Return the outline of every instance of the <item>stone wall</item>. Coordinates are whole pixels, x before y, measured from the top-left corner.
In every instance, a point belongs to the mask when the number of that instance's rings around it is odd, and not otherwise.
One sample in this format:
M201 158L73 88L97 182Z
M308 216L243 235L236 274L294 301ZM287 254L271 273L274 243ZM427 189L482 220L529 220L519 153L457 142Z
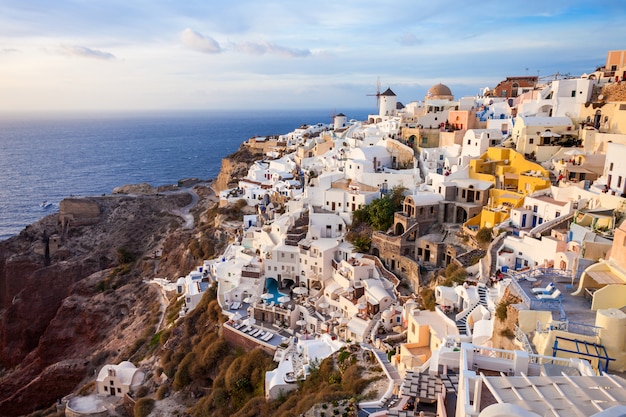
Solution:
M97 202L88 198L66 198L60 202L59 215L59 219L63 228L64 228L68 225L72 226L93 224L98 222L101 213L100 208Z
M273 348L268 345L262 343L258 343L258 341L244 335L228 326L222 326L222 335L227 342L233 346L240 347L247 351L252 350L256 348L260 348L268 354L273 356L275 352L275 348ZM280 337L275 335L274 337Z

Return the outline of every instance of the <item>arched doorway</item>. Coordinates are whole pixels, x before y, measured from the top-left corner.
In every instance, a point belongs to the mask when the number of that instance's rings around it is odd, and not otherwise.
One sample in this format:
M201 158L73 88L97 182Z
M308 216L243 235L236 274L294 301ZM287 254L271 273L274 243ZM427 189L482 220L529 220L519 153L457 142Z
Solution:
M401 236L404 232L404 225L401 223L397 223L395 229L395 235L397 236Z
M456 218L456 222L459 223L464 223L468 220L467 215L467 214L464 208L460 207L457 207Z

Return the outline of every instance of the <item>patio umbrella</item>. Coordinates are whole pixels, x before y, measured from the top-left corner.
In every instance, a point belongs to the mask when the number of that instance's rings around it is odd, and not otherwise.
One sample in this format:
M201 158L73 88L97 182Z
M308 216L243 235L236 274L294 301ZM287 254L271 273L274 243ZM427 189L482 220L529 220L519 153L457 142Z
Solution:
M267 300L273 298L273 294L269 293L263 293L261 296L262 299Z
M247 297L243 299L244 304L245 303L248 303L248 305L251 301L251 297Z
M307 288L303 287L297 287L293 289L293 291L294 293L300 295L304 295L308 293L308 292Z
M318 304L318 307L322 309L325 309L329 307L329 304L325 302L323 302Z
M278 299L277 299L279 303L286 303L290 301L291 300L289 296L285 295L278 297Z
M545 131L540 134L541 137L561 137L561 135L550 131Z
M341 317L344 315L341 312L337 311L333 311L331 314L332 317L337 318Z
M306 325L307 323L307 321L302 319L297 321L296 320L296 325L300 326L301 327Z
M566 155L575 156L581 155L585 155L587 153L576 148L575 148L565 152Z

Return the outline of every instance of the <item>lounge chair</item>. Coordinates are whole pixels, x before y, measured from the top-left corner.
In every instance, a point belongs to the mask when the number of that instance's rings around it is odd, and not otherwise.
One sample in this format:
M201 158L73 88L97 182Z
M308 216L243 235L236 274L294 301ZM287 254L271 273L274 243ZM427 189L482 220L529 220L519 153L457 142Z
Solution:
M266 342L270 340L274 337L274 333L270 332L268 332L268 334L263 338L263 342L264 341Z
M555 291L549 294L537 294L536 297L541 300L556 300L560 298L561 296L561 294L560 290L556 289Z
M546 287L532 288L531 291L536 294L548 294L552 292L555 288L555 287L554 283L550 282Z
M242 332L247 333L251 330L251 327L249 326L247 326L241 330Z
M533 289L536 288L540 288L543 283L543 281L541 279L537 281L532 283L531 286Z

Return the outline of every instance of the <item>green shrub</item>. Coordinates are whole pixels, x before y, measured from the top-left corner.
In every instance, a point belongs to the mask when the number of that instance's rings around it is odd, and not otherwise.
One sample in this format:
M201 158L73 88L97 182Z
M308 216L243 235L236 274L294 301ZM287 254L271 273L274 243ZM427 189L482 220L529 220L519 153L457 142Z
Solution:
M492 233L493 229L491 228L483 227L478 230L478 231L476 235L476 238L479 243L484 244L488 243L492 241Z
M149 398L140 398L135 404L133 411L134 417L147 417L151 412L153 410L155 401Z
M436 306L434 289L429 288L424 288L420 290L420 295L422 299L422 304L423 308L432 311L434 311Z
M515 335L513 331L509 328L505 328L500 331L500 335L506 338L510 339L514 339L515 337Z
M507 319L508 311L508 305L510 305L510 302L506 301L501 301L496 308L496 316L500 321L504 321Z
M135 398L142 398L146 396L149 392L149 390L147 386L143 385L138 388L135 393Z
M163 384L165 385L161 385L157 390L156 395L157 400L161 400L165 398L169 392L170 391L170 387L169 384Z

